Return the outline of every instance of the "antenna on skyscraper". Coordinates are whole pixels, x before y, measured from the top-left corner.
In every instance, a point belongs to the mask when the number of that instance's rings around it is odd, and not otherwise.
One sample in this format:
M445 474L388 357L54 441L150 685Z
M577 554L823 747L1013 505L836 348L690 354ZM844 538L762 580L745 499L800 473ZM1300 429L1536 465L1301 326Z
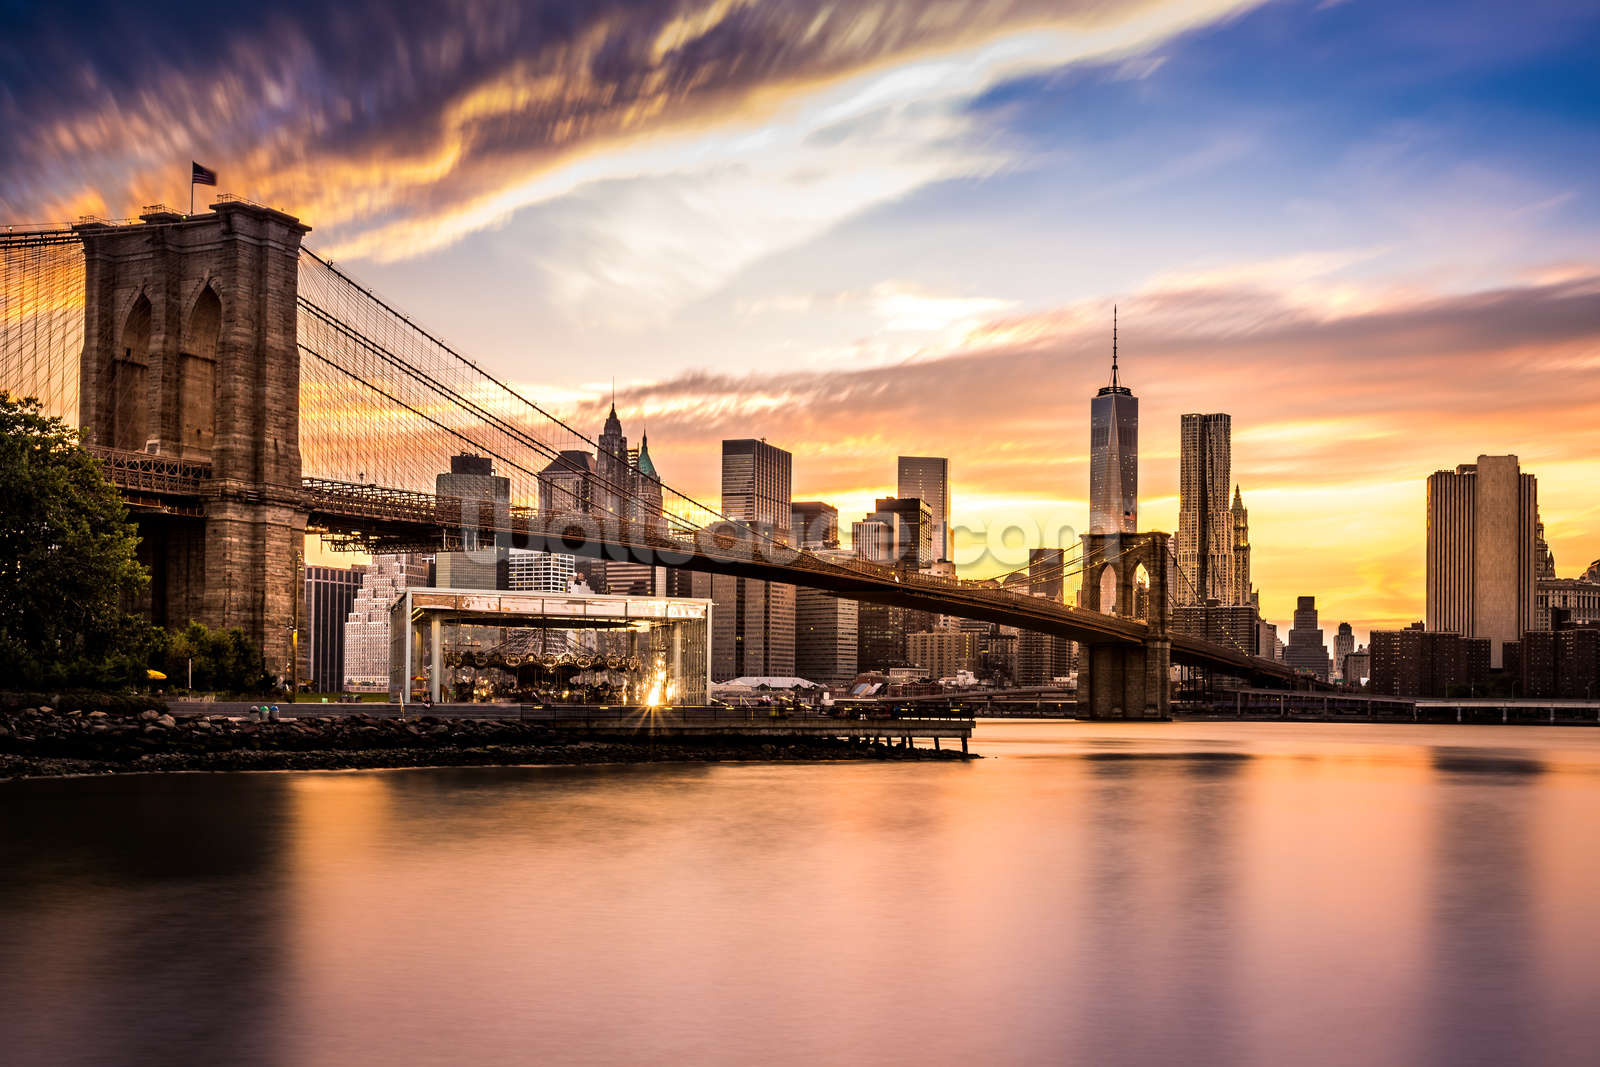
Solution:
M1117 305L1114 304L1113 337L1113 370L1112 385L1114 389L1118 386L1118 363L1117 340Z

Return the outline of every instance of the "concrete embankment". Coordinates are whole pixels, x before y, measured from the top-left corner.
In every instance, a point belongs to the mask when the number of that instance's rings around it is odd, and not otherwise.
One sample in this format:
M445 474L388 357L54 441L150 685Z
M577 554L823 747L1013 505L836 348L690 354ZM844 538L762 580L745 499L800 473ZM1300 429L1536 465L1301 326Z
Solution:
M218 715L176 716L154 709L124 715L92 710L59 711L45 707L0 712L0 778L134 772L377 768L450 765L583 764L650 762L792 761L968 759L953 749L936 750L830 737L767 737L726 734L690 737L590 736L536 722L433 717L397 719L355 714L301 717L271 723Z

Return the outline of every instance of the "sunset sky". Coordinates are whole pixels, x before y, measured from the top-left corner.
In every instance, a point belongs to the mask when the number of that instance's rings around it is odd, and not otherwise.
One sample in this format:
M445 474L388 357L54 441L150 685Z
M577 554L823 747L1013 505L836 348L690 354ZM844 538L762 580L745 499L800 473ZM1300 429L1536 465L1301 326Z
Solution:
M0 222L131 216L153 201L187 206L190 158L219 171L221 188L302 216L313 246L480 362L597 433L612 384L630 438L647 419L653 456L668 484L715 498L721 438L760 436L795 453L795 497L833 501L846 524L893 487L897 453L950 456L957 524L1054 530L1086 525L1089 396L1108 379L1112 305L1119 305L1123 379L1141 399L1141 519L1147 528L1175 528L1179 415L1203 410L1232 413L1234 476L1250 509L1254 573L1266 616L1286 628L1296 595L1316 594L1324 628L1402 625L1422 616L1425 476L1485 453L1515 453L1538 478L1540 507L1561 575L1578 574L1600 554L1600 12L1588 2L1473 0L1054 0L545 2L358 0L350 3L216 4L0 4Z

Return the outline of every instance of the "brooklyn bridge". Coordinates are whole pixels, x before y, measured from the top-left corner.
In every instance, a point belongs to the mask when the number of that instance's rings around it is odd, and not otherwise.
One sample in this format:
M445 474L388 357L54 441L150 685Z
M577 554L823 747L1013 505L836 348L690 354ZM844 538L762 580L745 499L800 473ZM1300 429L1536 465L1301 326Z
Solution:
M156 623L239 626L261 644L269 662L287 662L300 605L305 534L354 550L380 552L495 544L743 576L817 588L843 596L1018 627L1079 641L1083 649L1077 701L1085 717L1160 717L1168 713L1172 664L1190 665L1268 685L1293 682L1293 671L1248 650L1171 632L1168 594L1183 580L1165 532L1084 536L1062 567L1082 580L1077 604L1029 595L997 580L960 580L861 561L820 558L662 483L660 502L638 500L632 486L606 484L596 498L576 508L538 508L538 473L564 452L595 449L595 442L516 387L475 363L301 241L311 228L283 212L224 195L203 214L183 215L156 205L134 220L7 228L0 240L0 387L76 424L129 505L152 579L143 609ZM511 485L509 502L497 504L436 495L433 480L462 451L489 458ZM1116 590L1110 611L1100 611L1105 584ZM1133 595L1138 573L1148 576L1148 596Z

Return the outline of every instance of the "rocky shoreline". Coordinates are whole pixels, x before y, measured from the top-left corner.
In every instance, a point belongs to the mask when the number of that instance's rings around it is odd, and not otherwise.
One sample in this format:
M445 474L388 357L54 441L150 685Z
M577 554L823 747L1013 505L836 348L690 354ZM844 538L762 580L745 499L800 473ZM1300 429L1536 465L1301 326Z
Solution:
M153 708L130 714L39 707L0 713L0 780L33 777L186 771L327 770L432 766L766 761L797 762L854 760L913 761L974 759L952 749L905 748L832 738L723 736L682 738L587 736L533 722L426 717L401 719L356 715L263 721L214 716L176 717Z

